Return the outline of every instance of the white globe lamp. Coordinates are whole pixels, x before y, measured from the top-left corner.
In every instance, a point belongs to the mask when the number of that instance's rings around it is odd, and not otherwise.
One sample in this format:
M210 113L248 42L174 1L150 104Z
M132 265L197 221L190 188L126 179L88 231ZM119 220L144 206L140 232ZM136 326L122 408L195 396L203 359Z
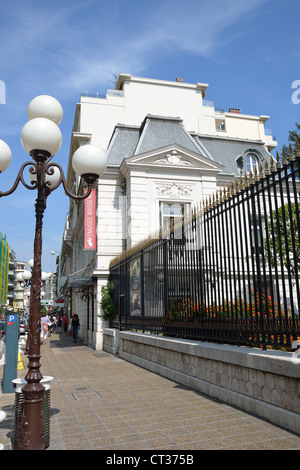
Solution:
M58 100L57 100L51 96L47 95L41 95L36 97L29 103L28 110L28 116L30 120L36 118L41 117L49 119L55 123L55 124L59 125L62 120L63 116L63 110L61 105Z
M21 142L24 149L28 154L35 150L46 151L52 156L56 154L61 147L62 139L62 135L60 130L58 126L52 121L46 118L40 118L35 118L27 122L24 126L21 132Z
M24 270L22 274L23 280L25 280L26 281L31 279L32 277L32 273L30 271L26 270Z
M2 140L0 140L0 173L1 173L7 169L11 162L12 156L11 150L10 149L8 145Z
M95 145L87 144L79 148L74 152L72 162L73 168L77 174L81 175L90 174L96 175L99 177L103 174L107 166L107 154L106 150L102 149Z
M41 275L41 279L43 282L47 280L49 276L48 273L44 272L42 272Z

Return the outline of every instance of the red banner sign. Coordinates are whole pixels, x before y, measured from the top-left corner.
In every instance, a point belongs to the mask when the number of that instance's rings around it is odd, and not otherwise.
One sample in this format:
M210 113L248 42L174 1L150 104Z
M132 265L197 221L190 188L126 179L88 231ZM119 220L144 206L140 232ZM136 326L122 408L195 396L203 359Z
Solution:
M96 189L93 189L88 197L84 201L84 249L91 250L96 250L96 239L97 241L96 233ZM84 191L87 192L87 190Z

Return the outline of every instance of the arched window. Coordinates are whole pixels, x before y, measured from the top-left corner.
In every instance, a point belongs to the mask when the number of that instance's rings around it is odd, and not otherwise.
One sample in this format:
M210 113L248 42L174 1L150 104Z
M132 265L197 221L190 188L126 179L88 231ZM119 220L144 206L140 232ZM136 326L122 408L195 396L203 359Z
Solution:
M249 175L251 170L252 174L253 175L254 175L256 167L258 171L258 159L255 155L251 154L250 154L246 156L245 161L245 167L247 175Z

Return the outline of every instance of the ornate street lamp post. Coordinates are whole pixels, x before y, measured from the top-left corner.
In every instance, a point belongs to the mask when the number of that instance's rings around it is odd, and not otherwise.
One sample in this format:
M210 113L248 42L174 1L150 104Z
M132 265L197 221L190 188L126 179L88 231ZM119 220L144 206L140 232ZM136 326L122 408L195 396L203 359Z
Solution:
M28 371L25 379L27 383L22 389L24 397L24 405L18 446L18 450L40 450L45 448L43 437L43 423L42 402L44 387L40 382L42 378L40 370L40 331L41 305L40 301L41 289L41 281L42 229L44 212L46 208L47 197L62 183L65 191L69 197L80 200L90 196L93 184L105 171L107 162L106 151L92 145L81 146L74 154L72 160L73 168L83 179L87 185L87 192L83 195L74 195L69 192L61 166L50 160L59 150L62 140L61 132L58 126L61 121L63 113L60 103L55 99L46 95L42 95L32 100L28 108L29 121L24 126L21 133L21 143L26 152L30 154L33 160L23 164L11 189L5 192L0 192L0 198L12 194L20 182L28 189L37 191L35 210L36 222L34 244L34 253L31 283L28 343ZM0 174L9 166L12 157L10 149L4 141L0 140ZM30 184L26 183L23 176L24 170L29 165Z

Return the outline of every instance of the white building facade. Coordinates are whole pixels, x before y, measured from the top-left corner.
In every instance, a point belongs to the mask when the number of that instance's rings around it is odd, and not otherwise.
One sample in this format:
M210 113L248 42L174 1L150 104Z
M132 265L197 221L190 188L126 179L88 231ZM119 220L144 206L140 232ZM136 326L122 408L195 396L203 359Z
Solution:
M161 229L167 230L176 218L185 218L193 207L230 182L238 175L253 168L266 158L270 158L270 152L277 145L269 130L264 129L268 116L253 116L242 114L239 109L217 110L212 102L204 99L209 84L202 83L192 84L184 83L180 78L173 82L134 77L127 74L120 74L114 90L108 90L105 98L83 96L77 105L71 142L67 181L72 192L82 192L82 183L72 169L72 157L75 150L82 145L91 143L108 150L108 168L95 185L96 197L96 246L84 249L85 221L84 203L71 200L64 233L61 253L58 265L58 292L67 299L66 308L69 315L78 313L81 325L80 336L95 349L102 349L102 333L103 323L100 316L101 287L107 283L110 261L126 249L130 249Z

